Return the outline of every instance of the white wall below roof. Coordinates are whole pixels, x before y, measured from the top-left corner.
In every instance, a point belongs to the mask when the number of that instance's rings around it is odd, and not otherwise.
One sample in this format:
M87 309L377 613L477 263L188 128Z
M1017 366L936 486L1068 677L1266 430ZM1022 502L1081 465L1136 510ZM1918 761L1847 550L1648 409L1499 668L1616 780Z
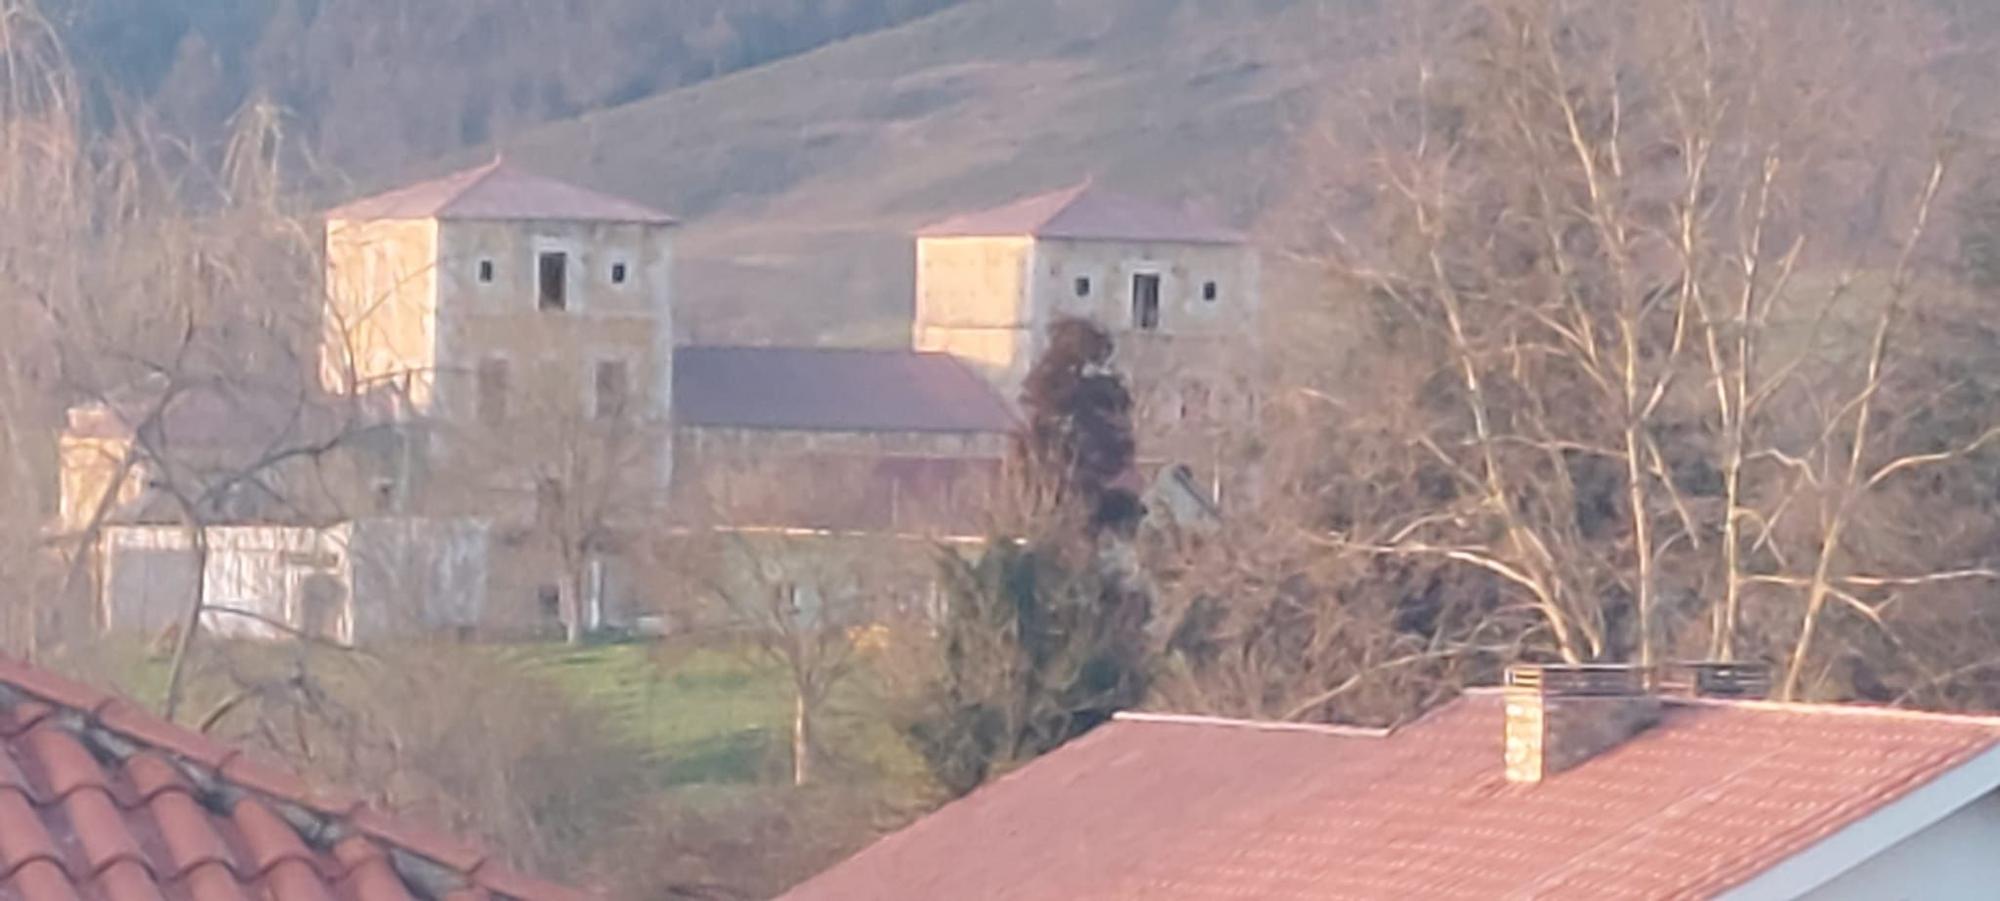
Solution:
M1727 901L1775 901L1781 899L1909 898L1914 899L1994 898L2000 875L1986 850L2000 834L1990 817L1992 799L2000 789L2000 745L1996 745L1961 763L1721 895ZM1896 888L1887 895L1870 895L1867 890L1887 884ZM1976 843L1968 856L1965 836L1969 829ZM1855 878L1853 890L1835 888L1847 885L1849 877ZM1967 894L1968 886L1981 889Z
M1967 901L2000 897L2000 796L1988 794L1944 819L1894 845L1824 885L1799 897L1813 901L1884 901L1889 898L1913 901Z

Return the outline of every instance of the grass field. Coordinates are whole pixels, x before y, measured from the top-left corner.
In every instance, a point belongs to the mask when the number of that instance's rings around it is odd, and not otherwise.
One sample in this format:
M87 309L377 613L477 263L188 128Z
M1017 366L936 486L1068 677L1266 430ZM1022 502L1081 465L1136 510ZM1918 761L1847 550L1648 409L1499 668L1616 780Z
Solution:
M505 649L502 653L525 670L547 678L581 702L603 712L622 736L643 748L668 786L736 785L783 780L789 772L792 702L785 674L773 664L748 655L711 649L662 656L655 645L633 643L585 646L540 645ZM843 779L876 779L905 784L921 780L920 765L870 696L865 672L836 697L822 718L822 763Z
M580 706L600 714L614 735L639 750L662 788L692 789L781 784L789 777L791 698L786 674L772 662L726 649L668 651L653 643L626 643L571 646L552 644L426 647L423 653L497 657L509 667L553 685ZM925 789L921 766L874 699L865 670L838 695L821 719L822 767L830 778L873 783L888 797L905 797ZM156 708L166 686L167 661L134 643L97 647L86 658L70 661L68 669ZM256 645L209 646L205 664L191 670L183 719L197 718L227 697L229 683L217 661L239 672L277 673L293 665L292 652ZM339 681L340 667L321 666L324 677Z

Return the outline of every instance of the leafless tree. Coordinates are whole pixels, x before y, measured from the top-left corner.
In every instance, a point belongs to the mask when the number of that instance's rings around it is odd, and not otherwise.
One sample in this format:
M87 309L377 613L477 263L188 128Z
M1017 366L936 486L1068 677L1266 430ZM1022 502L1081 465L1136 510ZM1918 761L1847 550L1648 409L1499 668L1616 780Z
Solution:
M680 493L681 515L672 532L652 538L653 567L668 589L662 596L680 607L669 614L697 634L748 650L757 659L786 673L792 701L791 776L795 786L814 781L815 760L825 757L821 726L836 695L860 670L870 636L891 631L924 614L922 603L931 579L932 538L928 535L839 527L837 521L863 507L867 487L814 470L811 458L788 459L782 455L752 462L726 461L702 474L696 489Z
M1940 201L1953 190L1949 121L1923 69L1938 41L1923 19L1850 4L1595 4L1545 0L1400 5L1391 13L1408 38L1373 64L1381 80L1335 99L1306 159L1317 173L1291 228L1305 257L1317 262L1348 333L1340 359L1272 392L1317 402L1318 431L1366 460L1401 463L1400 506L1360 505L1352 468L1324 474L1299 522L1334 558L1373 557L1404 577L1410 564L1466 566L1501 593L1501 608L1532 612L1531 628L1468 641L1481 652L1656 664L1674 656L1755 657L1783 663L1786 698L1854 691L1810 676L1828 671L1820 635L1837 608L1846 634L1894 628L1889 599L1991 577L1978 558L1903 554L1913 478L1979 453L1995 437L1989 420L1923 433L1919 425L1956 400L1919 371L1925 341L1962 293L1933 251Z
M6 61L0 104L0 193L0 299L10 324L0 376L0 431L4 431L6 516L7 563L66 560L42 589L27 592L26 646L33 655L49 632L51 605L77 603L104 527L120 505L147 494L187 531L200 573L208 527L243 495L260 494L306 518L325 513L313 470L361 421L316 403L308 381L319 263L310 230L283 200L277 172L284 120L266 103L246 107L222 156L211 166L187 147L150 132L143 117L114 106L105 122L87 122L81 93L55 28L29 0L0 2L0 54ZM256 395L268 427L255 442L227 453L186 445L193 436L169 423L186 405ZM64 409L94 411L123 437L89 447L107 459L57 458ZM170 711L180 700L180 676L207 606L197 592L184 614L166 697ZM73 466L94 475L71 481Z
M489 409L486 421L446 421L446 490L456 498L444 501L448 508L494 514L515 543L554 569L564 637L572 645L583 641L592 625L591 603L599 574L609 560L631 556L658 523L664 508L664 424L648 418L636 404L601 410L582 404L583 388L559 374L531 370L509 384L503 410Z

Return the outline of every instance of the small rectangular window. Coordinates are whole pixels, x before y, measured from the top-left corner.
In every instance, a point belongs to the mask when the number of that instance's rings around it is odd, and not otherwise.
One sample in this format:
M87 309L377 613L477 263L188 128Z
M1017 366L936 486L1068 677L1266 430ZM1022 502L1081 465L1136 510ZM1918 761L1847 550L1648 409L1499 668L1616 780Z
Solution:
M1207 418L1209 403L1209 391L1205 384L1198 382L1190 382L1183 390L1180 397L1180 419L1185 420L1198 420Z
M567 308L567 254L562 252L542 252L538 257L539 291L538 309L559 311Z
M1203 300L1209 302L1213 302L1217 300L1219 296L1219 287L1216 281L1206 281L1203 287Z
M480 362L477 373L477 413L479 421L488 425L499 425L507 418L509 372L507 360L502 359L490 359Z
M611 283L621 285L626 282L628 273L627 266L624 262L617 262L612 265L611 270Z
M1156 330L1160 323L1160 286L1161 278L1158 274L1143 273L1133 275L1132 311L1133 327L1143 330Z
M629 374L627 364L623 361L602 361L597 364L595 375L595 416L601 420L617 418L623 414L628 401L629 389Z
M1090 278L1086 277L1077 277L1074 283L1074 290L1077 297L1089 297L1092 287Z
M493 260L480 260L477 269L479 282L484 283L493 283L495 275L495 268Z

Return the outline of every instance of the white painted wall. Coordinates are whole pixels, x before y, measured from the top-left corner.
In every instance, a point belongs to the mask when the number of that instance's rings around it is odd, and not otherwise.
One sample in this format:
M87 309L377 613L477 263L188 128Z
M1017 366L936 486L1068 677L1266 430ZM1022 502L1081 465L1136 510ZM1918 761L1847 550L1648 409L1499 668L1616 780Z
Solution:
M2000 745L1988 749L1818 841L1718 897L1732 901L1774 901L1796 899L2000 899L2000 855L1993 852L2000 835Z
M1944 819L1898 843L1823 886L1800 896L1811 901L1981 901L2000 897L2000 794L1988 794Z
M295 629L350 645L481 623L485 610L490 528L484 520L384 518L341 523L322 529L276 526L220 526L207 529L208 557L202 571L205 592L203 626L217 635L254 640L288 640ZM194 597L195 552L186 529L175 526L110 526L103 532L103 618L109 630L153 632L181 621ZM308 582L318 576L332 581L334 607L323 611L310 608Z
M305 606L307 581L316 574L331 577L342 589L326 619L317 624L323 638L344 643L353 643L352 605L346 595L348 534L344 525L323 529L276 526L219 526L206 529L208 552L202 572L205 629L225 637L276 641L290 637L288 630L311 627ZM195 552L187 530L176 526L113 526L103 531L104 611L106 627L116 630L150 630L180 622L193 598ZM152 570L164 565L175 572L165 578Z
M350 542L348 554L353 594L353 641L361 643L453 629L478 627L485 621L492 536L491 524L482 519L371 518L349 523Z

